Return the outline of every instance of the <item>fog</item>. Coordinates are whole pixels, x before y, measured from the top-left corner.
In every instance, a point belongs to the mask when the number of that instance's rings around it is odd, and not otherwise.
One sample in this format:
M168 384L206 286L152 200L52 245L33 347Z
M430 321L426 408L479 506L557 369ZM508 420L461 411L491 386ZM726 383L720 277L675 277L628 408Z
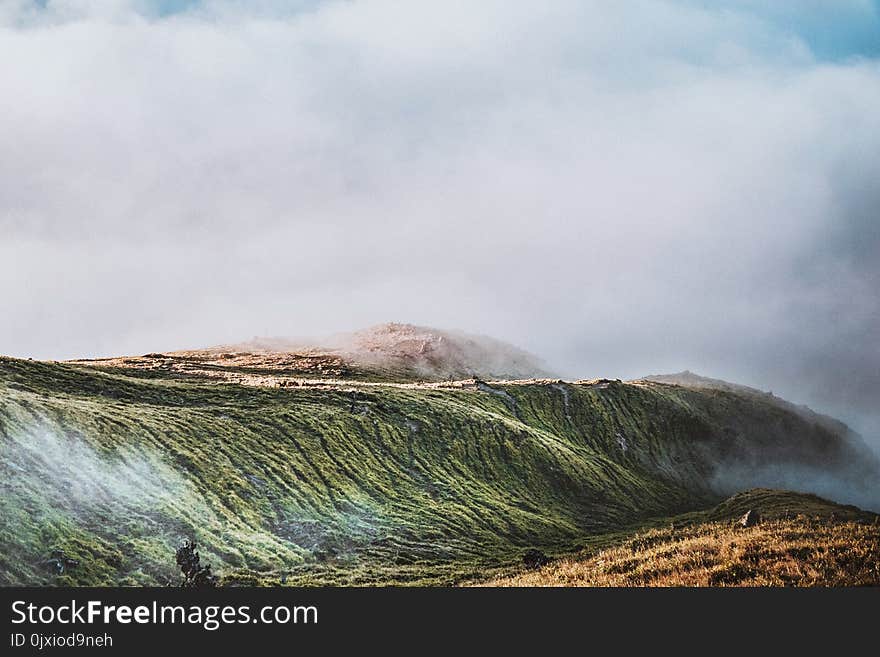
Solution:
M255 335L322 335L394 320L490 335L532 350L564 375L630 378L650 372L690 370L755 386L841 417L880 446L880 294L880 46L878 3L860 0L763 3L672 1L514 3L365 0L338 2L119 0L8 0L0 5L0 59L15 63L0 70L0 353L35 358L65 358L147 352L241 341Z
M190 506L199 500L193 488L171 467L162 462L158 454L145 452L117 453L102 453L75 435L60 436L56 431L45 427L36 426L25 434L13 430L0 448L5 467L15 473L24 473L40 479L39 491L50 507L84 520L109 522L111 518L126 516L129 521L136 515L140 521L156 522L154 518L172 506Z
M719 465L710 480L713 489L727 496L741 491L758 487L788 490L812 494L843 504L851 504L880 513L880 490L878 486L878 471L874 463L870 468L861 463L853 462L833 470L820 466L811 466L789 461L780 463L767 462L763 464L727 463Z
M168 460L168 455L141 443L102 448L71 427L59 428L55 422L35 416L24 428L9 426L0 430L0 473L9 484L3 494L10 509L25 510L28 521L16 526L17 545L26 551L16 557L23 560L22 567L45 567L50 553L64 543L53 542L52 536L76 540L76 527L104 538L123 535L130 539L120 555L125 572L136 578L155 577L161 582L175 582L174 551L183 539L198 539L202 554L216 563L218 559L217 547L229 539L230 532L242 531L217 513L197 488L195 480ZM166 565L150 564L149 554L167 554ZM243 540L265 541L265 535L245 532Z

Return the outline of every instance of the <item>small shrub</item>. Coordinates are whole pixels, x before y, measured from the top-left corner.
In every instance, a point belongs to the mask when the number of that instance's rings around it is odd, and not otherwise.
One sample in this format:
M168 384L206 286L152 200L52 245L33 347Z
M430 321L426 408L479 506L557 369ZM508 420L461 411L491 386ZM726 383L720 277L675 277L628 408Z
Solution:
M217 584L217 578L211 572L211 568L210 564L200 565L200 556L196 549L198 544L194 541L184 540L176 552L176 559L177 565L181 568L184 578L181 586L185 588L192 588L215 587Z

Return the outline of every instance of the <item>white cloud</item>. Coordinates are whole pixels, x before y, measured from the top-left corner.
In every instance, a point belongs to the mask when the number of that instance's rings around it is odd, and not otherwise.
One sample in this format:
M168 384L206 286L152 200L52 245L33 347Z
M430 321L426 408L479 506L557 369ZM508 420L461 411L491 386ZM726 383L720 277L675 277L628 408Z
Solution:
M0 16L0 59L16 64L0 73L0 277L7 319L0 326L0 351L46 357L145 351L232 340L258 332L309 334L395 319L488 332L524 344L582 375L625 375L687 366L813 396L809 381L829 375L827 363L803 376L804 364L838 352L843 317L862 317L847 334L868 334L879 305L868 284L878 276L873 258L853 256L877 241L876 224L854 210L871 206L880 131L880 65L872 59L821 62L804 39L741 2L716 11L690 3L650 1L620 3L394 2L377 0L320 5L212 2L163 19L144 2L56 0L42 13L12 4ZM856 376L866 386L875 385L880 356L873 352Z

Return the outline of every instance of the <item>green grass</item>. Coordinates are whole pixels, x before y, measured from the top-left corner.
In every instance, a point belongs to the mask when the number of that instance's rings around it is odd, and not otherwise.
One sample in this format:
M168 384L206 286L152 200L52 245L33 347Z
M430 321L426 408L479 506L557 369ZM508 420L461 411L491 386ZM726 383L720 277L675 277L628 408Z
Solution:
M709 489L713 459L732 450L775 448L832 454L841 449L838 437L772 405L717 391L693 391L666 385L580 385L553 383L451 389L351 386L273 389L193 379L173 379L120 368L104 369L1 358L0 375L0 584L153 585L177 582L173 553L181 538L196 537L203 556L227 584L448 584L508 568L530 546L558 555L657 521L653 519L711 507L721 499ZM40 564L57 548L81 563L59 577Z

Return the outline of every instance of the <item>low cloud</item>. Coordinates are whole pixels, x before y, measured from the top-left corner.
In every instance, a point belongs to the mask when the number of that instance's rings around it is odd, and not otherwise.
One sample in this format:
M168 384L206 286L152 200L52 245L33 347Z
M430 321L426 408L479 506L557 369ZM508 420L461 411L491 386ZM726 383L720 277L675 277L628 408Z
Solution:
M790 462L751 464L720 464L710 481L712 488L725 495L731 495L744 490L759 487L810 493L843 504L851 504L880 513L880 480L878 476L877 461L871 461L871 468L863 462L855 462L839 465L833 470L817 465L811 466Z
M876 50L877 4L861 1L826 4L727 2L710 9L698 2L556 2L548 6L491 2L194 2L49 0L41 5L17 0L0 9L0 58L13 63L0 74L0 288L4 301L0 349L14 355L50 358L135 353L236 341L256 334L291 335L333 333L393 319L489 334L530 348L572 376L637 376L645 372L691 370L752 384L840 415L867 434L879 426L875 406L880 394L878 332L880 272L876 182L880 177L880 67Z

